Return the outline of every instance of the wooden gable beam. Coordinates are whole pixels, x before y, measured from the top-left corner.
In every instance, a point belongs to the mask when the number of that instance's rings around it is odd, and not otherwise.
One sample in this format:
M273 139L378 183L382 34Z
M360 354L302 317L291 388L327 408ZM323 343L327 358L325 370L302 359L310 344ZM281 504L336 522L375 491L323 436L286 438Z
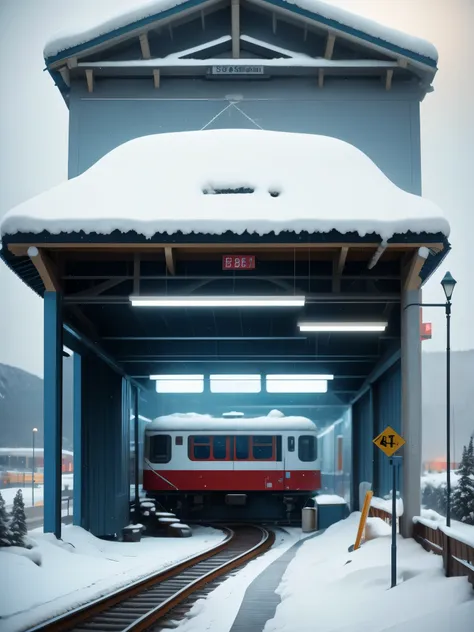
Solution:
M69 88L70 86L70 72L67 64L59 69L59 71L64 82Z
M341 279L343 271L346 261L349 249L348 247L342 247L339 251L333 263L333 273L332 288L333 292L340 292L341 286Z
M94 89L94 78L93 69L86 69L85 71L87 84L88 92L92 93Z
M328 33L328 34L325 51L324 58L329 60L332 59L333 54L334 50L335 40L336 42L336 36L330 33Z
M416 253L412 255L407 264L406 263L402 270L403 289L406 291L417 289L421 286L421 282L420 273L429 255L429 249L425 247L420 247Z
M231 26L232 48L232 57L236 59L240 58L240 0L231 0Z
M174 251L171 247L165 247L164 252L165 250L165 254L166 266L168 271L171 275L175 275L176 271L176 264L175 260Z
M149 44L148 35L147 33L142 33L139 37L140 46L141 50L142 58L145 59L150 59L151 57L151 53Z
M42 281L46 291L50 291L57 292L61 291L61 285L59 281L59 275L54 264L43 250L33 246L29 247L27 252L37 271Z
M391 89L392 85L393 76L394 72L393 69L390 69L386 71L385 80L385 88L387 91Z

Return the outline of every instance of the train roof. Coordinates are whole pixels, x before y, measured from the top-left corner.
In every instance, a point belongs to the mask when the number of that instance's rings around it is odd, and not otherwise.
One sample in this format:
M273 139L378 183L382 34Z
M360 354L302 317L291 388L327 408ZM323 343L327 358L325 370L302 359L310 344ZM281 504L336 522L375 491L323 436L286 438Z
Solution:
M147 426L147 430L185 431L204 432L216 430L241 431L279 431L292 430L317 431L317 425L308 418L297 416L285 416L278 411L271 411L267 416L247 418L243 417L214 417L210 415L193 413L179 413L158 417Z

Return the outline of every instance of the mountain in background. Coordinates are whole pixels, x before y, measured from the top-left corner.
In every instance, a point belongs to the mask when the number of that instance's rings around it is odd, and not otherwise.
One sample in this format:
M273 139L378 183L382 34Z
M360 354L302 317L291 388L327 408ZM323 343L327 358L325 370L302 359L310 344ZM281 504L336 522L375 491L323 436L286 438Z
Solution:
M37 446L43 445L43 380L17 368L0 364L0 447L28 447L32 443L32 427L38 427ZM423 357L423 461L445 459L446 439L446 358L445 352L424 352ZM452 396L453 460L459 460L463 447L474 432L474 350L452 352L452 378L451 382ZM71 358L64 358L63 414L63 449L72 449L73 435L73 363Z
M32 443L32 433L34 426L38 429L36 440L36 445L42 448L44 435L43 430L43 380L18 368L0 364L0 447L30 447ZM73 363L71 358L63 358L63 449L71 450L73 439Z

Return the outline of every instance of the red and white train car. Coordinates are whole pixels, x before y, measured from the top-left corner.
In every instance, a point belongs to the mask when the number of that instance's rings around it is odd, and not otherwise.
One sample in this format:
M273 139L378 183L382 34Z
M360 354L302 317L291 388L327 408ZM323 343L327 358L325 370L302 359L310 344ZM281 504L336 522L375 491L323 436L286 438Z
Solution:
M158 418L147 426L145 432L145 453L143 477L143 487L149 497L155 498L167 509L177 511L188 520L194 516L201 519L226 519L239 517L249 520L289 519L290 514L299 515L300 508L321 487L321 476L318 455L317 426L305 417L287 417L273 410L267 417L253 418L234 417L214 418L208 415L178 414Z

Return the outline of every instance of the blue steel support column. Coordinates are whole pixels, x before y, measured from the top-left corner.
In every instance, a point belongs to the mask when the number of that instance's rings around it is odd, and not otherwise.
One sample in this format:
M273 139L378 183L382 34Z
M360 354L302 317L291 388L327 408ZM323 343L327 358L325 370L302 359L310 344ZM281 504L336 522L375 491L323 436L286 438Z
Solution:
M73 525L82 526L82 482L81 478L82 468L82 359L80 354L74 353L73 360L73 441L74 448L73 463L73 492L74 496L73 507Z
M402 408L401 433L406 442L403 448L403 482L401 490L404 508L404 512L400 522L400 529L403 537L412 537L413 531L413 517L420 514L421 508L422 427L422 399L421 390L422 384L421 353L420 319L419 304L421 300L421 291L417 289L403 291L402 302L402 351L401 355L402 377Z
M63 361L62 351L63 347L62 336L62 297L60 293L47 291L44 295L44 532L53 532L57 538L61 538L61 505L62 471L62 405Z

